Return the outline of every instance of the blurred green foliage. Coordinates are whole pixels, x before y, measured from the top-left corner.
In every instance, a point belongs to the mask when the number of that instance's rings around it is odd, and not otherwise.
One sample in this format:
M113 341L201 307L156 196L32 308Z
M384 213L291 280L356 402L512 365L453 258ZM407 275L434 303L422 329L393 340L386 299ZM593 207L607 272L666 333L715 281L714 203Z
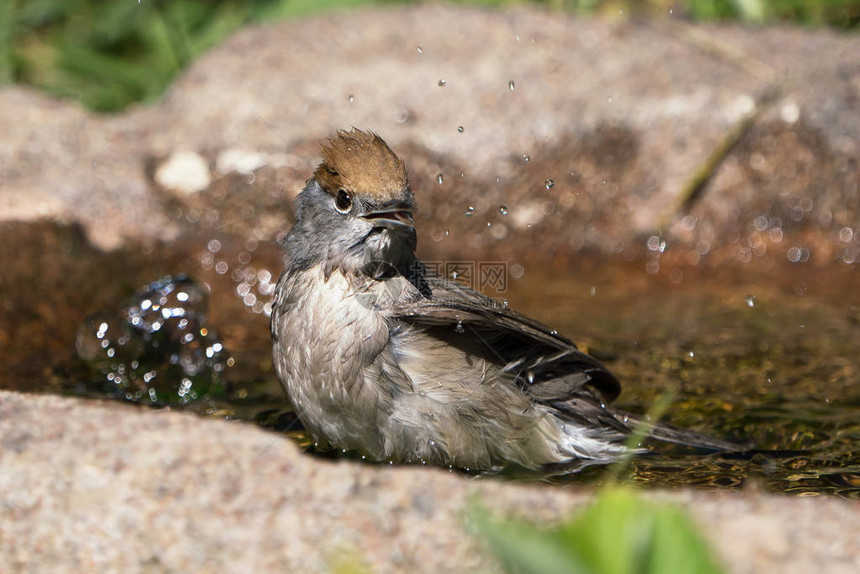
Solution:
M117 111L136 101L145 101L159 96L179 71L192 60L245 24L307 15L311 13L361 5L395 3L399 0L0 0L0 84L14 82L36 86L58 95L75 99L97 111ZM856 28L860 22L860 0L530 0L459 0L460 4L484 5L539 4L551 9L586 15L607 14L626 16L644 12L694 20L739 20L747 22L787 21L807 25L827 25L847 29Z
M57 95L72 98L97 111L117 111L132 103L157 97L184 66L243 25L256 22L300 16L313 12L373 3L365 0L0 0L0 82L14 81L39 87Z
M470 513L470 519L509 572L521 574L653 574L692 572L700 574L719 574L722 570L687 513L677 506L646 501L629 487L614 486L602 490L591 504L570 519L551 528L544 528L522 520L504 520L492 518L481 506L475 506Z

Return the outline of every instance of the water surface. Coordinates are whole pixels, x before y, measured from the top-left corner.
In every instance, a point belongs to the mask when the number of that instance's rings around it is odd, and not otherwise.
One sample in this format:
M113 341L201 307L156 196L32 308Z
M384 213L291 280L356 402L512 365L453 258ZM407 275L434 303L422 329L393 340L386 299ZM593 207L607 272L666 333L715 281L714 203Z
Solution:
M649 274L644 263L587 257L550 267L524 264L514 277L509 274L506 292L488 294L506 299L511 307L549 324L603 361L623 381L619 408L645 413L658 397L670 392L676 397L665 415L667 421L711 435L755 443L755 451L738 455L702 454L656 444L654 452L634 459L629 469L631 480L644 485L734 488L755 484L767 491L803 495L833 494L860 497L860 386L858 382L860 291L854 268L833 265L821 269L808 264L722 269L687 267L678 272ZM89 247L79 229L46 224L20 225L0 229L0 249L10 251L0 285L4 313L0 318L0 347L6 360L0 367L0 388L137 402L154 408L185 408L205 416L241 419L304 439L272 370L266 305L281 265L277 245L249 243L237 237L186 237L166 245L103 253ZM151 329L154 322L176 321L144 337L122 328L123 320L136 317ZM606 470L595 468L554 482L601 482ZM160 288L168 311L150 308ZM184 273L169 290L164 276L176 276ZM149 393L147 377L159 386ZM113 347L114 356L98 355Z

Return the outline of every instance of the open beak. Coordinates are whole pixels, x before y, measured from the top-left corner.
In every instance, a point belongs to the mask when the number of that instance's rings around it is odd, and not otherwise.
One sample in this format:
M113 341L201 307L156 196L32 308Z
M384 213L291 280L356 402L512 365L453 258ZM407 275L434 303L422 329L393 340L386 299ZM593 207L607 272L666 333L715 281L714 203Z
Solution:
M411 210L407 207L399 205L388 206L375 210L364 213L360 216L369 221L375 226L393 229L398 228L414 228L414 223Z

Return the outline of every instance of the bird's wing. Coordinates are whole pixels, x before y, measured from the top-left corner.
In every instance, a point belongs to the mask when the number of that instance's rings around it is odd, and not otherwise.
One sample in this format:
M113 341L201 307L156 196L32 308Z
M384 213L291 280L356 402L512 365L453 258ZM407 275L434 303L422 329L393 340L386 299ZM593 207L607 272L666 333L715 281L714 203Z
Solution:
M545 325L510 309L506 306L459 283L439 278L428 278L427 283L432 291L431 297L413 297L398 302L392 310L394 319L422 329L429 335L442 339L452 345L472 352L478 350L484 359L499 366L502 371L509 374L538 401L545 402L563 401L580 394L588 388L598 391L603 401L613 401L620 393L620 382L594 358L578 350L572 342Z
M496 365L501 371L509 373L514 381L538 402L551 405L570 419L588 427L601 427L620 440L642 421L642 417L616 410L606 404L620 395L620 382L594 358L578 350L573 343L550 328L456 282L428 277L427 284L433 292L431 297L408 296L394 305L393 314L398 321L421 329L425 334ZM662 423L647 423L652 437L658 440L712 450L742 450L746 447Z

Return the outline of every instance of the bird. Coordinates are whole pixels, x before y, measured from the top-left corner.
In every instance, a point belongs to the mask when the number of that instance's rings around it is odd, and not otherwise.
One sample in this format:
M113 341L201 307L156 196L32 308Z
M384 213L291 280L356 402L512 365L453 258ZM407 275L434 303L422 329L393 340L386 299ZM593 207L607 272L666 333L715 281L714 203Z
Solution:
M297 197L295 222L283 240L286 264L274 291L270 324L275 372L302 423L319 450L337 449L379 462L431 465L490 472L511 468L580 470L588 465L614 462L628 451L625 441L643 417L617 411L609 404L620 395L621 383L605 366L552 329L456 281L432 275L416 256L417 238L413 215L416 205L405 165L378 134L354 128L340 131L322 145L322 161ZM734 444L661 423L650 424L651 438L714 450L732 450Z

